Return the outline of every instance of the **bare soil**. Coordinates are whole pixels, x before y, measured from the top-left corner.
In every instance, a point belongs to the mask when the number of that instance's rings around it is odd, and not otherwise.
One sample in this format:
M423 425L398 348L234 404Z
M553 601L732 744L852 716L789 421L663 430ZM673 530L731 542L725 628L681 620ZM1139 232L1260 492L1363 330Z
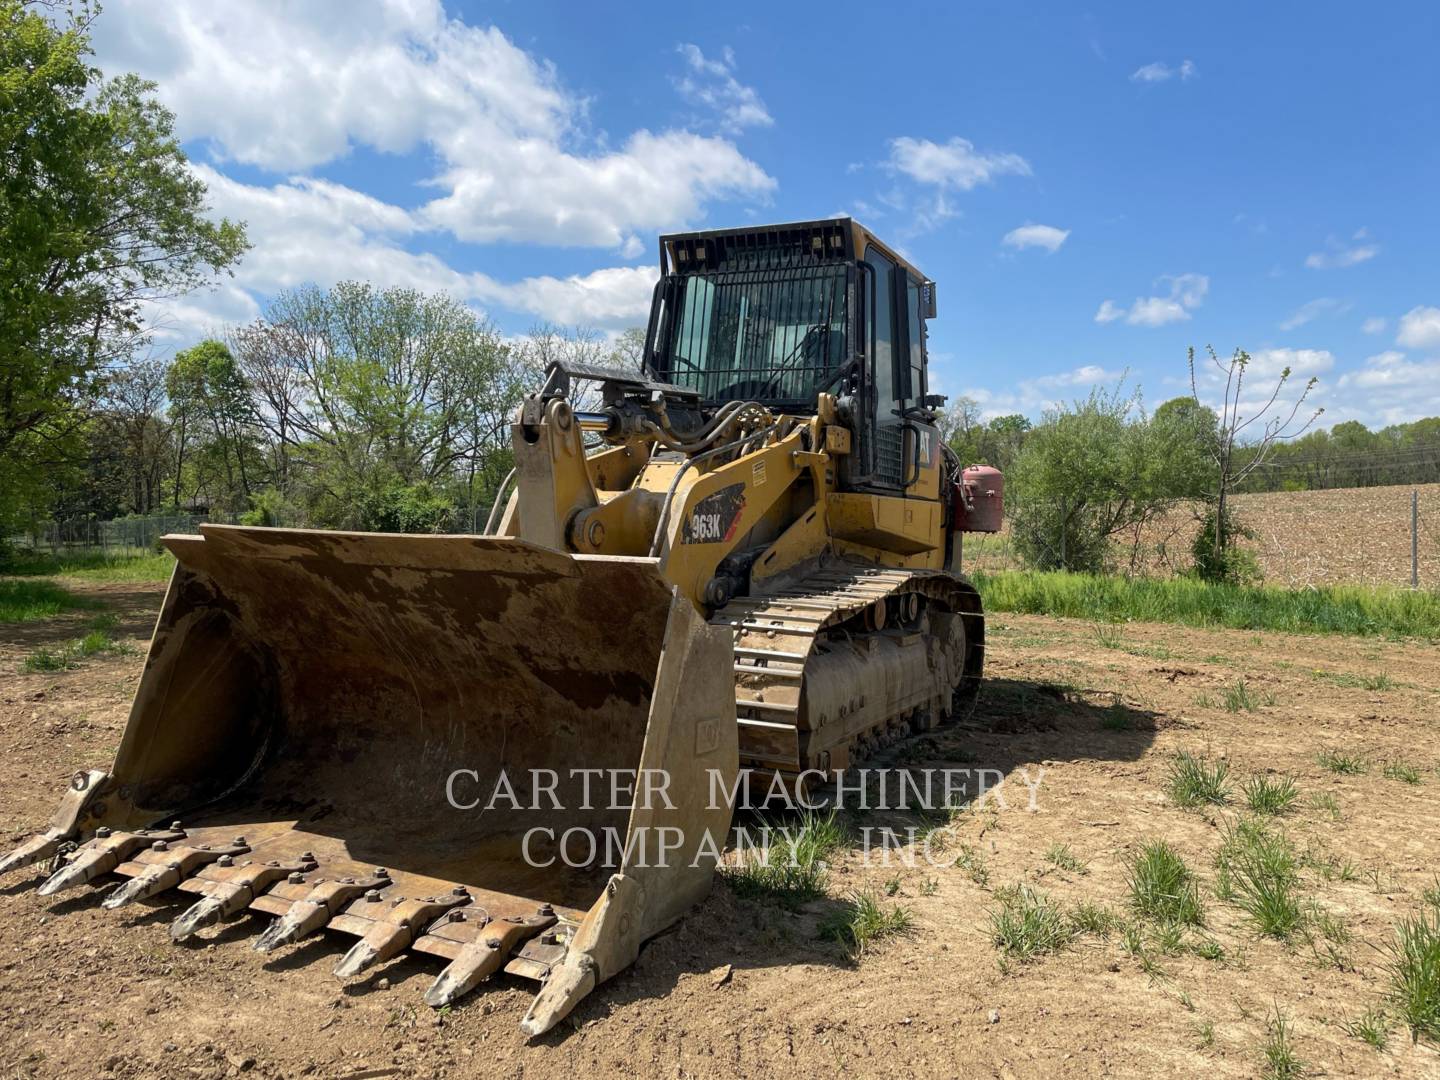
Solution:
M1006 809L970 810L932 838L937 865L867 865L859 847L834 860L827 899L794 913L772 902L740 902L724 882L680 926L647 945L634 968L599 988L549 1037L527 1045L517 1027L533 986L506 976L439 1016L419 1000L439 963L405 956L346 986L329 973L349 941L324 937L268 960L246 947L264 922L249 918L208 932L191 946L172 945L165 928L184 903L171 900L137 914L103 912L94 893L49 902L32 891L39 877L22 871L0 883L0 1076L218 1077L223 1076L817 1076L1260 1076L1267 1021L1279 1008L1293 1023L1294 1050L1314 1076L1440 1076L1440 1053L1394 1024L1383 1054L1345 1032L1345 1023L1384 1003L1385 946L1396 918L1416 911L1440 867L1440 653L1433 645L1130 625L1115 635L1080 622L1005 615L991 619L988 687L972 722L905 744L892 756L912 768L962 764L1003 770ZM76 586L107 602L136 654L92 658L70 672L22 674L19 665L34 647L78 636L91 613L0 629L0 844L20 840L44 824L73 769L108 766L119 739L162 587ZM1219 961L1147 945L1148 962L1092 934L1034 963L1001 965L989 924L997 887L1023 881L1066 904L1104 903L1125 914L1127 854L1154 837L1171 840L1207 885L1207 936L1224 949ZM1302 875L1304 896L1346 924L1353 938L1334 959L1300 937L1287 944L1256 936L1236 908L1210 893L1223 828L1244 806L1237 781L1265 771L1293 774L1302 796L1283 826L1310 858ZM816 927L848 894L865 887L914 914L915 928L852 961ZM1237 786L1229 805L1186 812L1166 798L1169 763L1180 748L1226 758ZM1341 748L1372 760L1367 775L1336 776L1315 761L1322 748ZM1241 676L1263 702L1258 711L1231 713L1215 702ZM1419 785L1384 777L1381 764L1402 759L1420 770ZM1084 870L1062 870L1045 858L1054 843L1067 843ZM951 863L964 844L984 862L989 880ZM1033 811L1020 779L1044 769ZM1382 674L1393 688L1366 691L1354 676Z

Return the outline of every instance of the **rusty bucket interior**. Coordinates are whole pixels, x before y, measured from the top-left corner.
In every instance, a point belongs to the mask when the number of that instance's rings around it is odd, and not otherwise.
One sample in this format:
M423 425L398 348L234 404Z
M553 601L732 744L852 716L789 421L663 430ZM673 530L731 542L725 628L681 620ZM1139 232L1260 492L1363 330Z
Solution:
M202 535L167 537L178 563L114 771L131 828L181 819L191 837L243 835L265 859L311 852L322 865L358 873L380 865L414 892L438 891L456 882L486 893L495 912L530 910L539 902L578 912L591 906L606 876L602 858L577 869L554 857L560 836L573 827L624 838L628 811L613 807L607 776L638 767L672 597L653 559L570 556L510 538L365 534L202 526ZM522 809L497 787L502 769ZM568 861L587 858L582 844Z

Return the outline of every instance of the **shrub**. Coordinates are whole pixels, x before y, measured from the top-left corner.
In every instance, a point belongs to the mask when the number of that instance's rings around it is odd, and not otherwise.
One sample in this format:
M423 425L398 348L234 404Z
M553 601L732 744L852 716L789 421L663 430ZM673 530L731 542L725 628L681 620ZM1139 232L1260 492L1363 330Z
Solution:
M1215 550L1217 512L1212 506L1203 518L1192 546L1195 574L1204 581L1244 586L1258 584L1262 577L1254 552L1234 544L1237 539L1255 540L1256 534L1240 522L1228 505L1225 512L1225 529L1226 543L1218 557Z

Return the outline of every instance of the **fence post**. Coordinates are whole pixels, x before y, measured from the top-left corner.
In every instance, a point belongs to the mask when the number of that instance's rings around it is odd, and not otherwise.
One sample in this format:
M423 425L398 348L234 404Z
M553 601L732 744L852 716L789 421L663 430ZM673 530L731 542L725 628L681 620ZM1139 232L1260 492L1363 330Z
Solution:
M1418 504L1418 489L1412 489L1411 523L1412 539L1411 549L1412 559L1412 565L1411 586L1418 589L1419 584L1418 577L1418 525L1419 521Z
M1059 549L1061 570L1068 570L1066 547L1066 536L1068 520L1068 498L1062 494L1060 501L1060 526Z

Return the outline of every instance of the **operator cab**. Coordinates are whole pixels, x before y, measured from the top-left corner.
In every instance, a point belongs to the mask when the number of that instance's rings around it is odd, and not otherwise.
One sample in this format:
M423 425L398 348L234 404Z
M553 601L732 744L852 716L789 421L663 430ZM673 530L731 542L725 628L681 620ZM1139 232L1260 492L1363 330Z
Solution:
M755 401L779 414L813 415L820 393L836 396L842 418L855 435L856 449L841 468L845 488L901 492L913 487L939 446L934 411L945 398L927 394L926 319L935 317L935 284L851 218L840 218L773 226L673 234L660 237L661 280L657 283L647 334L646 367L655 378L697 392L703 409L712 410L732 401Z

